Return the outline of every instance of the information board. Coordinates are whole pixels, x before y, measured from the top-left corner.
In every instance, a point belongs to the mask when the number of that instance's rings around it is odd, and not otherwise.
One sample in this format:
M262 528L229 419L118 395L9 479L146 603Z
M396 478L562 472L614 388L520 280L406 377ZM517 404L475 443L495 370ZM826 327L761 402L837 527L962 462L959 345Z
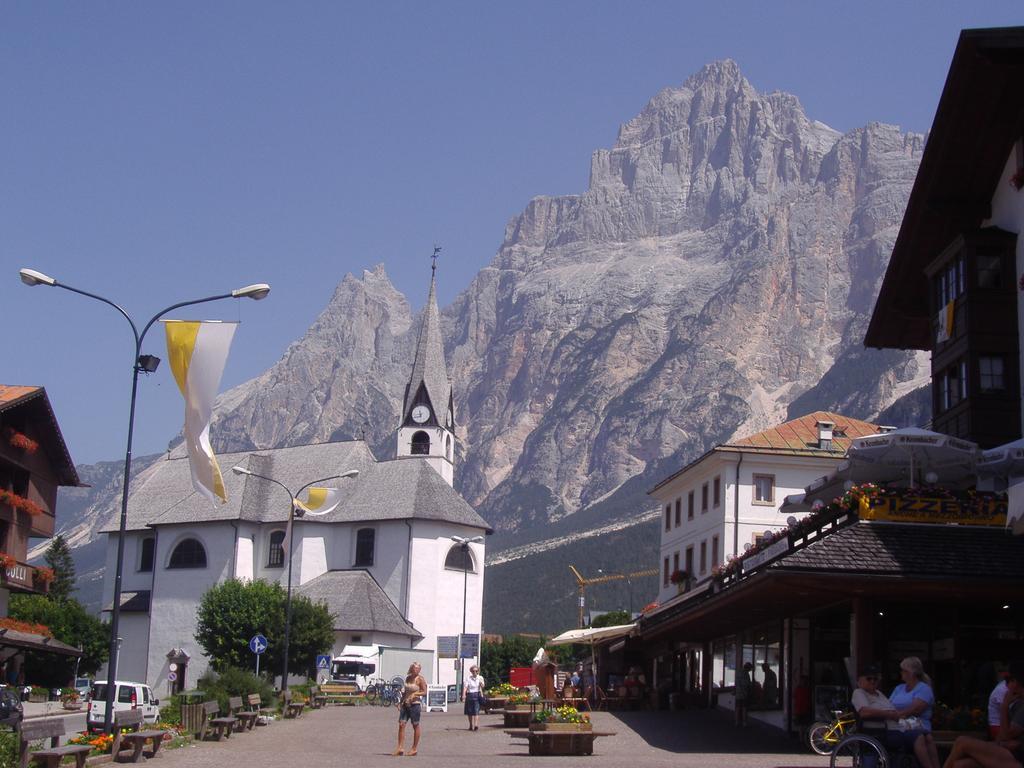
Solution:
M459 657L463 659L470 658L475 658L479 657L480 638L479 634L463 634L459 636L460 638Z
M457 685L453 684L447 685L447 699L448 703L456 703L458 700L458 694Z
M428 685L426 708L426 712L447 712L448 697L447 694L448 687L444 685Z
M459 636L437 636L438 658L458 658L459 641Z

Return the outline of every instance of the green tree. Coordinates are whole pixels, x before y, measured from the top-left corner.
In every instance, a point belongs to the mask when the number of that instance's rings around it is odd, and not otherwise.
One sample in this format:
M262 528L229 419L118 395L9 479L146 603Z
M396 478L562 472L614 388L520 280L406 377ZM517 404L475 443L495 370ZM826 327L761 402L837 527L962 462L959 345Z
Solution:
M594 619L591 623L591 628L625 625L631 623L629 613L625 610L615 610L603 614Z
M509 669L513 667L530 667L537 651L543 644L543 640L539 638L529 638L516 635L505 636L501 642L494 642L484 641L481 648L481 673L489 687L508 681Z
M72 593L75 589L76 573L71 551L62 535L56 535L44 555L44 559L47 564L54 572L55 577L49 588L49 597L54 600L64 600L70 598Z
M260 660L261 669L271 675L280 674L283 656L286 592L280 585L257 580L249 582L229 580L213 587L204 594L199 607L196 640L210 659L214 669L220 673L232 667L243 669L253 668L255 659L248 645L250 638L259 633L268 639L268 648ZM293 593L289 662L289 672L295 674L309 674L315 671L315 656L330 649L333 644L333 619L325 606Z
M9 614L14 619L46 625L58 641L84 649L78 669L79 674L93 674L107 661L110 639L110 626L89 613L78 601L73 599L55 600L45 596L32 594L13 594L10 599ZM64 686L72 679L75 667L75 658L28 651L26 655L25 668L26 681L48 686Z

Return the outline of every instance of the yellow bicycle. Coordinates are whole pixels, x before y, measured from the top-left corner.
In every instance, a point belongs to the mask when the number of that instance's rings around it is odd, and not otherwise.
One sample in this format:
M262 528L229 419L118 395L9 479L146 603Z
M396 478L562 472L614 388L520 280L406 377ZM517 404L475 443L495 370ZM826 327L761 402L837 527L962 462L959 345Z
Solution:
M842 739L854 730L856 723L855 713L850 711L833 710L834 718L831 722L814 722L808 730L808 741L811 749L816 753L822 755L830 755Z

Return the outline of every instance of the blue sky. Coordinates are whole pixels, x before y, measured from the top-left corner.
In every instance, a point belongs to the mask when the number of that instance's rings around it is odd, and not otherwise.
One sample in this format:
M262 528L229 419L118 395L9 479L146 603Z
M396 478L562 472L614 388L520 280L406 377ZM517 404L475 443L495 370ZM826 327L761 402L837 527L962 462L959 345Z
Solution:
M21 286L16 271L26 265L119 302L142 322L163 306L258 281L270 282L274 292L263 302L224 302L188 316L242 320L224 379L225 388L265 371L310 324L345 274L381 264L416 307L423 304L433 243L443 245L438 298L448 303L495 254L507 223L534 195L579 193L586 188L591 151L612 145L618 128L662 88L679 84L710 60L732 57L760 91L782 90L797 94L810 116L843 131L877 120L921 132L929 127L960 28L1021 24L1020 2L927 2L516 2L309 2L43 3L27 0L0 7L0 301L12 340L0 382L46 386L75 461L85 463L123 456L133 350L127 324L108 308L64 291ZM141 383L135 454L159 452L181 426L182 404L166 365ZM154 333L145 349L163 358L163 339Z

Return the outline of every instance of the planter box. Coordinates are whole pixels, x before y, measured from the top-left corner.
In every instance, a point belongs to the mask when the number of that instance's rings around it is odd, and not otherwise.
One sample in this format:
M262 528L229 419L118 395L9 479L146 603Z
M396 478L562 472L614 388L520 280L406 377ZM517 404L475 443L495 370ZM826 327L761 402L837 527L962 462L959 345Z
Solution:
M592 723L577 723L555 722L545 722L543 723L530 723L529 727L531 731L543 731L574 732L588 732L593 730Z
M507 728L523 728L528 726L532 715L528 706L521 710L512 710L506 707L504 711L504 726Z

